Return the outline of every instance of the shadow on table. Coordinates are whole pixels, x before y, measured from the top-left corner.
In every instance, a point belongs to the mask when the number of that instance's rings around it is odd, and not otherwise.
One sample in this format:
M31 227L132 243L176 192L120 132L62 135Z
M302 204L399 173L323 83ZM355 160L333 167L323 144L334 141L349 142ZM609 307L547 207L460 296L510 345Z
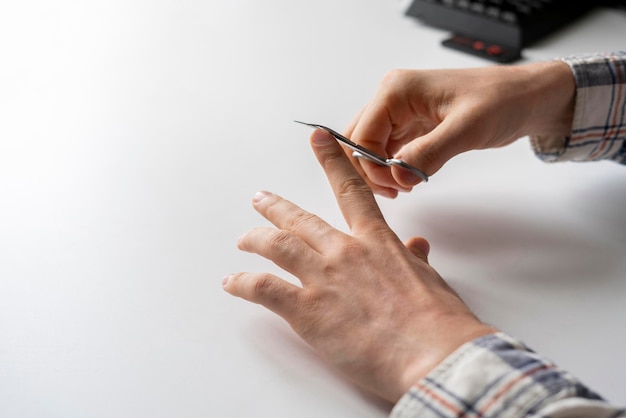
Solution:
M294 380L294 384L299 386L313 397L342 409L353 409L354 416L374 416L387 417L393 406L388 402L364 390L347 380L345 376L330 366L308 345L292 330L286 322L268 311L258 316L246 334L249 341L257 350L280 370L282 374Z
M525 211L511 210L511 201L500 207L457 206L453 207L424 206L413 222L419 224L419 232L431 242L433 252L442 251L447 258L479 268L486 273L497 277L548 283L567 281L568 285L597 286L601 280L612 277L623 264L626 245L626 188L613 184L595 188L580 194L580 198L566 200L567 205L560 207L540 202L528 209L528 202L519 202Z

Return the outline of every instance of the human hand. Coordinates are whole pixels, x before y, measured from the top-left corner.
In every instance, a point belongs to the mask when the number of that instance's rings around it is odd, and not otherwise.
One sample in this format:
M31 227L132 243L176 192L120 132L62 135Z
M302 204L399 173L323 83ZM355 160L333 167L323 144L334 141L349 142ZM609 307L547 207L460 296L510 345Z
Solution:
M386 75L370 103L366 105L349 126L345 133L351 140L383 156L395 156L431 176L452 157L466 151L504 146L523 136L532 134L565 136L570 133L574 107L575 82L568 65L559 61L513 66L497 66L481 68L440 70L394 70ZM376 193L393 198L401 191L409 191L422 180L409 171L398 167L383 167L364 160L352 158L353 163L370 186Z
M343 372L356 383L394 403L415 383L463 343L496 330L480 322L469 309L428 263L429 244L424 238L413 238L404 245L387 225L370 189L351 164L339 144L326 132L316 129L311 136L312 147L329 180L338 203L350 230L350 234L343 233L316 216L269 192L260 192L253 199L254 208L277 227L253 228L238 241L239 249L261 255L297 277L301 283L301 287L268 273L238 273L224 277L223 286L228 293L262 305L279 315L328 362Z

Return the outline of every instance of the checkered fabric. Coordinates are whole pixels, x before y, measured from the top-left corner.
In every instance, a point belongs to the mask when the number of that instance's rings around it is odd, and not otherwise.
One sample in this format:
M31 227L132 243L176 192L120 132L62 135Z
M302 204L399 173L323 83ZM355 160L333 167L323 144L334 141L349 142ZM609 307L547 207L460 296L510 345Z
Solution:
M577 86L575 111L571 135L565 138L543 137L532 137L531 142L535 151L540 158L546 161L579 161L612 160L624 164L626 163L626 51L580 56L559 58L569 65L573 72Z
M481 337L462 346L447 358L427 376L416 384L401 398L392 411L391 418L437 418L448 417L481 418L517 418L521 417L544 418L626 418L626 409L611 405L583 385L575 378L541 355L536 353L517 340L502 332Z

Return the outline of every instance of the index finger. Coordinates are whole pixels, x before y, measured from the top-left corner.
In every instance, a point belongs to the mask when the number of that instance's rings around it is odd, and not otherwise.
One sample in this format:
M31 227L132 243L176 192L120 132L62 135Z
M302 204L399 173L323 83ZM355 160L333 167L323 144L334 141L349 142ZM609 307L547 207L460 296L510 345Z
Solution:
M352 233L356 235L381 228L388 227L370 188L351 163L342 148L330 134L317 128L311 135L311 145L317 158L325 173L332 188L340 209Z

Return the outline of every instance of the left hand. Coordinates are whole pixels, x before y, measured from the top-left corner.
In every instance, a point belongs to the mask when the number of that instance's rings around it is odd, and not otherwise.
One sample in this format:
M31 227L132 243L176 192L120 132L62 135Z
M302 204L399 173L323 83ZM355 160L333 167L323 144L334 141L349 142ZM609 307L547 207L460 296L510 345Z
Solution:
M299 278L301 287L268 273L237 273L224 278L223 286L228 293L262 305L278 314L329 363L339 369L359 385L394 403L414 384L463 343L497 330L480 322L459 297L427 262L429 244L424 238L414 238L403 244L386 223L370 189L352 165L342 149L328 133L316 129L311 136L312 147L330 182L338 203L350 230L350 234L343 233L316 216L269 192L259 192L252 201L255 209L277 227L252 229L237 242L239 249L261 255Z
M564 137L570 135L575 106L576 84L570 66L558 60L507 66L493 66L459 69L393 70L384 77L372 99L355 118L344 134L354 142L382 156L394 156L432 176L451 158L464 152L505 146L524 136L533 135ZM400 191L409 192L422 179L409 171L398 167L384 167L363 159L352 159L353 164L376 193L392 198Z

